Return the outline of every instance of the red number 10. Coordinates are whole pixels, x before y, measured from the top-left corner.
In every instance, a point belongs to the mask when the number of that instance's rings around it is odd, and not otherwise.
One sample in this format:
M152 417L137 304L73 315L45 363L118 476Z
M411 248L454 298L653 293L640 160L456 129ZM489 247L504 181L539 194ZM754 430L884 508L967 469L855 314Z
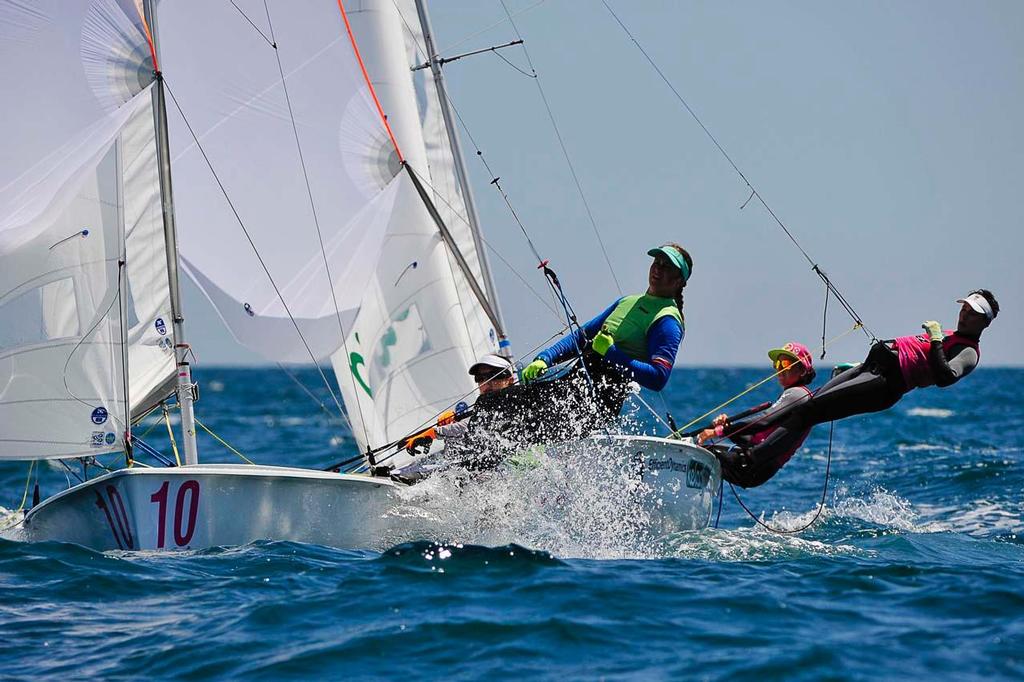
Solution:
M180 547L188 545L193 536L198 512L200 488L198 481L194 480L187 480L179 487L175 502L174 527L174 538L176 545ZM158 521L157 548L164 548L165 542L169 481L164 481L161 487L151 497L151 501L158 504ZM189 497L186 528L182 530L182 522L185 515L185 502L186 492Z

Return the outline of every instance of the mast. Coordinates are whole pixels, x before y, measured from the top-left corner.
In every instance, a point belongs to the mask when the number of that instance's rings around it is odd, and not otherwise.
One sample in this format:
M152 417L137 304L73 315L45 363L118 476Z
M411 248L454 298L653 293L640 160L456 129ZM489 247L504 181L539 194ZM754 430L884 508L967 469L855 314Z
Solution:
M511 357L511 348L504 329L504 324L490 267L480 229L478 216L459 140L445 86L440 63L434 41L431 27L424 0L414 0L420 22L431 71L439 96L441 111L453 157L456 176L462 191L467 210L470 227L481 268L488 300L494 313L496 332L499 338L499 351L503 356Z
M190 347L185 341L184 325L179 282L178 253L174 213L166 110L163 78L159 68L156 19L154 0L143 0L145 20L149 28L154 57L155 83L152 93L153 98L159 174L168 278L175 344L175 358L177 370L176 392L181 414L181 423L186 465L198 464L195 419L193 405L194 400L193 385L188 358Z

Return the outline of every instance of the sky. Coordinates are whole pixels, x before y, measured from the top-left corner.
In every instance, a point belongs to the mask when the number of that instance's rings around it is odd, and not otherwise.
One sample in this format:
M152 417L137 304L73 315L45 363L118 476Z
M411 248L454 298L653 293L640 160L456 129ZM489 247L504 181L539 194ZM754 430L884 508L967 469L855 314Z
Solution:
M959 298L973 288L990 288L1003 310L983 339L983 365L1024 365L1020 303L1024 282L1019 263L1024 247L1019 189L1024 183L1024 3L1012 1L795 2L607 0L609 4L808 254L831 278L879 339L916 333L925 319L955 326ZM819 355L825 287L801 254L756 199L745 205L751 191L598 0L506 0L529 52L620 286L611 275L535 82L488 52L444 66L451 100L496 174L542 256L550 261L581 319L594 316L620 295L645 290L649 248L671 240L686 246L696 262L685 295L686 334L676 366L766 364L766 350L796 339ZM517 353L526 353L557 330L560 323L519 278L540 292L545 285L523 236L474 151L465 129L460 131L506 324ZM437 43L444 57L516 39L499 0L443 0L429 5ZM266 364L264 360L237 346L194 285L184 285L188 337L204 365ZM828 363L863 359L869 343L840 307L831 301L827 319ZM500 51L509 62L529 72L521 47Z

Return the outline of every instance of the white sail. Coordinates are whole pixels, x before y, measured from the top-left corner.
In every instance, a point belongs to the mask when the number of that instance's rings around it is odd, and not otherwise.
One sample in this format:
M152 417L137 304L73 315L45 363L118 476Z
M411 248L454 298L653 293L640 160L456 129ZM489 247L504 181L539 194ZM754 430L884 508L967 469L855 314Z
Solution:
M152 66L142 20L134 3L98 0L85 3L41 2L30 4L0 1L0 61L22 68L5 68L0 75L0 89L20 105L6 108L0 138L0 414L0 458L63 457L121 450L128 416L156 398L173 374L167 277L156 177L151 94Z
M396 178L400 169L350 47L336 0L293 3L237 0L233 2L163 2L158 9L162 68L169 93L168 108L177 228L184 269L199 286L239 342L270 359L283 362L308 362L323 359L342 345L342 332L350 327L367 281L373 274L401 181Z
M419 197L406 185L398 197L381 256L346 343L332 360L360 448L378 446L430 424L441 411L464 399L472 400L474 386L466 370L478 354L496 349L496 335ZM466 218L466 211L453 171L450 148L437 123L436 92L418 71L415 76L410 69L415 60L408 39L413 39L392 0L374 0L349 8L348 17L368 74L405 160L434 194L435 203L477 278L483 277ZM419 84L420 104L414 82Z

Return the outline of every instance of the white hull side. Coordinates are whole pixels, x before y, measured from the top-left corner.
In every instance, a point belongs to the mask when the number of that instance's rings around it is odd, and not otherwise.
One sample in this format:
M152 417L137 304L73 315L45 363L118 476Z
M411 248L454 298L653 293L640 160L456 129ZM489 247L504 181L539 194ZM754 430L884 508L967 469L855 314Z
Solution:
M689 441L644 436L609 435L591 437L589 447L599 452L599 456L612 458L625 463L631 476L636 480L636 500L648 516L651 534L656 537L676 532L704 529L710 525L721 482L721 467L715 455ZM559 449L566 448L578 449L580 445L575 443L557 446L548 451L557 458Z
M242 545L257 540L295 541L352 549L383 549L405 538L390 538L385 516L394 503L395 484L382 479L282 467L207 464L173 468L120 470L91 480L49 498L28 513L23 527L27 541L52 540L77 543L98 550L170 550Z

